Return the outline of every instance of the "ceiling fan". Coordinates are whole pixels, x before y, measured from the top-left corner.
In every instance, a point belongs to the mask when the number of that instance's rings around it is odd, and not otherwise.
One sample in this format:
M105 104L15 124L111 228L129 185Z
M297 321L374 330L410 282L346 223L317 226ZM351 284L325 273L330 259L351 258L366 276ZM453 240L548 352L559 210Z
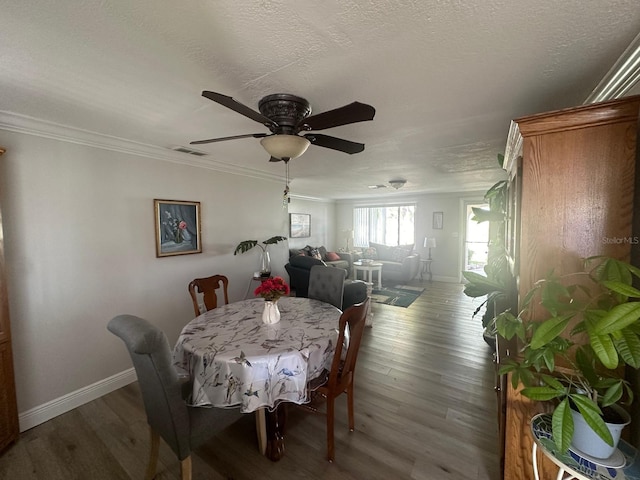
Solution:
M234 111L266 126L272 133L256 133L224 137L190 142L192 145L203 144L250 137L261 138L261 144L271 156L270 161L275 162L283 160L286 162L303 154L311 144L351 154L363 152L364 144L322 134L310 133L299 133L326 129L348 124L372 120L375 114L375 107L358 102L315 115L311 115L311 106L306 99L290 94L274 94L266 96L259 101L258 112L238 102L231 97L211 91L202 91L203 96Z

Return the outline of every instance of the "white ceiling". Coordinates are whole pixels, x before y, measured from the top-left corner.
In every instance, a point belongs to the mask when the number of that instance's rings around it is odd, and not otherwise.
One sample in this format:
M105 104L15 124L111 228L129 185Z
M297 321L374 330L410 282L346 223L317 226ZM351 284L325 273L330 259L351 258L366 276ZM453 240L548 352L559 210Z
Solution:
M503 151L511 118L581 104L640 31L640 10L637 0L451 0L326 0L319 2L272 0L68 0L50 3L39 0L2 0L0 39L0 113L17 121L28 117L166 149L195 140L268 131L265 127L201 96L202 89L223 93L256 110L259 99L268 94L286 92L307 98L316 114L359 100L377 109L375 120L335 128L321 132L366 144L365 151L354 156L312 145L303 156L290 162L293 194L338 199L420 192L483 191L503 175L495 156ZM213 165L225 164L262 175L284 177L284 163L270 163L258 139L249 138L194 147L209 154L197 162ZM366 185L385 184L398 177L408 181L399 192L389 188L372 192Z

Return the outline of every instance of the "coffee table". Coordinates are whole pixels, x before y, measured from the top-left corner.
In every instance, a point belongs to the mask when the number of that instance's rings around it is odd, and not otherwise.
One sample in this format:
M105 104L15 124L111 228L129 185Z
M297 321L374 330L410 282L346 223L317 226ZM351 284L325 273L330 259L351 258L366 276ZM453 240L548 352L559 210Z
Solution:
M360 271L364 272L365 280L366 282L373 283L373 273L377 271L377 281L378 289L382 289L382 284L381 280L382 276L382 263L377 262L369 263L364 263L364 264L360 261L353 262L354 274L355 279L358 279L358 272Z

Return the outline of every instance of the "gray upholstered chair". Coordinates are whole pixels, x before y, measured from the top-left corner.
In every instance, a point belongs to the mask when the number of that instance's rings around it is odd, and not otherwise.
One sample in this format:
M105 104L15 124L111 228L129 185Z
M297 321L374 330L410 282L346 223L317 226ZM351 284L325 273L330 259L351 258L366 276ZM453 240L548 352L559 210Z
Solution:
M346 271L342 269L319 265L315 265L310 269L308 297L314 299L329 303L341 309L342 307L344 284L346 276Z
M172 356L166 336L163 332L145 320L131 315L120 315L113 318L108 324L107 329L123 340L131 356L142 395L151 434L151 450L145 480L154 478L158 457L160 436L170 446L181 462L181 480L191 480L191 453L194 448L241 417L239 409L230 410L215 408L189 407L183 399L183 393L189 385L181 382L175 369L172 364Z

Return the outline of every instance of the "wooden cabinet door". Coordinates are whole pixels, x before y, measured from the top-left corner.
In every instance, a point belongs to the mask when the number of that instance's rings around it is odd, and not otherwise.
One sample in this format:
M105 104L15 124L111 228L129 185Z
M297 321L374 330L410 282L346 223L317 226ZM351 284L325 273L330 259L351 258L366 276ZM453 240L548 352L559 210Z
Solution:
M6 276L4 256L4 240L2 228L2 216L0 211L0 452L18 438L19 429L12 354L9 315L9 305L6 286ZM0 147L0 155L5 152Z

